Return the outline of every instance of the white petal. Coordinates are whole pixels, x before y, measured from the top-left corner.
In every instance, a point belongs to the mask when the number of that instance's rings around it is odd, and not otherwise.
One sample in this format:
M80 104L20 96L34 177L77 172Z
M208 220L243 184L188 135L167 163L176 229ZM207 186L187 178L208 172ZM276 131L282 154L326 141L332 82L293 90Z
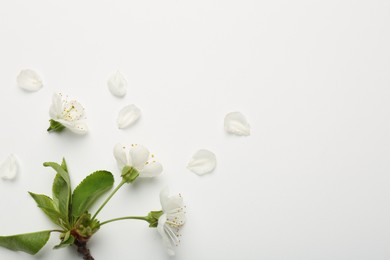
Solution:
M212 172L215 169L216 165L216 158L215 154L208 150L202 149L201 149L193 155L192 159L190 161L187 166L188 169L199 175L201 175Z
M52 103L49 110L49 114L52 119L56 119L61 118L63 110L62 106L63 104L62 97L60 94L54 93L52 99Z
M19 164L17 159L15 155L11 154L0 164L0 176L4 179L6 179L11 180L15 178L19 170Z
M118 71L117 72L111 75L108 80L107 83L109 89L113 96L122 97L126 95L127 91L127 82L123 75Z
M88 132L88 128L86 123L82 120L74 121L68 121L60 119L59 120L55 120L60 123L64 126L71 131L76 134L83 135L87 133Z
M183 225L185 221L184 205L182 196L181 195L177 195L169 196L169 192L168 188L164 188L160 193L160 202L164 213L171 219L176 222L177 225Z
M172 256L175 255L173 240L169 235L169 231L166 231L167 226L166 223L167 220L166 213L159 217L157 229L161 236L163 240L163 242L167 250L168 255Z
M169 189L168 187L164 187L160 192L160 202L162 206L163 210L165 208L169 200Z
M118 128L121 129L125 128L131 125L136 121L138 120L141 114L141 112L139 108L132 104L127 106L126 106L122 109L120 111L118 115L117 122Z
M118 166L119 169L122 170L124 166L129 165L129 163L127 157L127 153L126 148L124 145L117 143L114 147L114 151L113 151L115 159L116 159Z
M140 172L140 176L138 177L155 177L159 175L160 175L163 170L162 164L158 162L152 162L147 164L146 164Z
M43 86L42 81L40 77L36 72L32 70L26 69L27 70L22 70L17 77L17 85L21 88L28 91L38 91Z
M242 113L238 112L231 112L225 116L224 125L225 130L229 133L241 136L249 136L250 134L250 126L245 117Z
M138 170L141 171L145 166L149 158L149 152L147 148L141 145L135 144L134 144L130 147L129 152L129 157L131 161L132 165L130 165L134 167Z

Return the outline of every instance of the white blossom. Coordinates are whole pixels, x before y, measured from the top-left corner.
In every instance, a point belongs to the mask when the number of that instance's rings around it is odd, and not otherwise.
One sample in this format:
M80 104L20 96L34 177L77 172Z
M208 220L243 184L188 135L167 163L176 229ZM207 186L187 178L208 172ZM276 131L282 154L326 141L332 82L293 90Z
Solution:
M161 164L154 159L154 155L149 153L148 149L141 145L135 144L130 145L132 146L128 146L121 144L117 144L114 148L114 156L116 159L119 169L122 170L126 166L132 167L136 169L139 173L139 177L153 177L157 176L161 173L163 169Z
M85 122L85 114L83 106L78 102L74 100L68 101L63 99L63 96L60 94L54 94L52 100L52 104L49 111L50 116L52 120L59 123L66 128L75 133L80 135L88 133L88 128Z
M167 253L172 256L175 255L174 247L179 245L180 241L181 234L179 233L180 229L186 221L185 215L183 199L180 194L173 196L169 196L169 192L168 189L163 189L160 193L160 200L162 207L163 214L159 217L157 229L161 236L162 236L163 242L167 249Z

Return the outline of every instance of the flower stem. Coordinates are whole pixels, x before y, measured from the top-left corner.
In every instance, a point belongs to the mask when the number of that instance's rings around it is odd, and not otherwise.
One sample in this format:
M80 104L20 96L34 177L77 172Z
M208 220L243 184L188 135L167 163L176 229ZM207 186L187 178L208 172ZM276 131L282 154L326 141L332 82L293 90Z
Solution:
M99 208L94 215L93 214L92 220L94 220L98 214L104 207L113 196L126 182L123 178L122 181L120 183L112 192L103 203Z
M108 223L122 220L131 219L144 220L148 222L148 218L147 217L135 216L128 216L126 217L116 218L105 221L101 223L100 222L100 226L105 225L103 224L108 224Z

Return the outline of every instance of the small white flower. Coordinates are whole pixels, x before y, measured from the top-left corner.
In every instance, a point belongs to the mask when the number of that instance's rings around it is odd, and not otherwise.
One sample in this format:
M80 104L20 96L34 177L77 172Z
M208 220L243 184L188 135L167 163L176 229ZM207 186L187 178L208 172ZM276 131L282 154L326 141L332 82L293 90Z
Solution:
M119 115L118 113L117 124L119 129L122 129L127 127L131 125L137 121L141 115L141 110L137 107L135 105L131 104L131 105L126 106L120 110Z
M50 116L53 121L60 123L64 127L77 134L85 134L89 131L85 122L85 116L84 109L80 103L74 100L70 101L64 100L61 94L54 94L52 100L52 104L49 111ZM57 131L54 129L50 129L49 127L48 131L52 130Z
M10 180L14 179L17 175L19 170L19 164L17 159L15 155L14 154L10 154L5 160L0 163L0 174L1 178L6 180Z
M179 232L181 228L185 222L185 216L183 199L180 194L175 196L169 196L169 192L168 189L163 189L160 193L160 200L162 207L163 214L159 217L157 229L160 234L167 249L168 254L172 256L175 255L174 247L179 245L180 241L180 236Z
M215 169L216 165L216 157L214 153L208 150L202 149L195 153L189 163L188 162L187 168L193 172L199 175L201 175L212 172Z
M117 144L114 148L114 156L116 159L119 169L122 170L126 166L135 168L138 172L140 177L153 177L157 176L161 173L163 169L161 163L154 161L154 155L150 155L148 149L141 145L133 144L129 147L121 144Z
M127 82L124 76L118 71L117 71L110 76L107 82L107 85L110 91L114 96L121 97L125 96L127 92Z
M42 88L43 85L40 77L36 72L32 70L26 69L27 70L22 70L17 77L17 85L21 88L25 90L30 91L32 92L37 91Z
M238 112L232 112L230 113L229 113L225 116L224 125L225 130L229 133L241 136L249 136L250 134L250 126L245 117L242 113Z

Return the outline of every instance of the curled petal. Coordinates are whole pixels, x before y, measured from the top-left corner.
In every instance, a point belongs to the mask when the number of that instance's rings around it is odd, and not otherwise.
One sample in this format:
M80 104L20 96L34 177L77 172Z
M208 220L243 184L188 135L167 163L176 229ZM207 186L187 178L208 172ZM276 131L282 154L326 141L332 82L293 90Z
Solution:
M241 136L249 136L250 134L250 126L245 117L242 113L238 112L231 112L225 116L224 125L225 130L229 133Z
M40 77L36 72L32 70L26 69L27 70L22 70L17 77L17 85L21 88L25 90L33 92L37 91L42 88L43 85Z
M120 111L118 115L117 122L118 128L121 129L125 128L131 125L136 122L139 118L141 114L141 112L139 108L132 104L127 106L126 106L122 109Z
M202 149L200 150L194 154L192 158L188 164L187 167L189 169L193 172L199 175L201 175L212 172L215 169L216 165L216 158L215 154L208 150Z
M121 171L123 168L123 167L129 164L127 157L126 147L123 145L118 143L118 144L115 145L113 153L118 165L118 167Z
M68 121L64 120L60 119L62 120L55 120L60 123L72 132L76 134L83 135L87 133L88 132L88 128L86 123L82 120L74 121Z
M166 188L162 189L160 193L160 202L162 206L162 208L164 212L168 212L174 209L183 207L184 204L183 201L182 197L178 195L174 196L169 196L169 190L166 186Z
M141 171L144 167L149 158L149 152L147 148L141 145L135 144L133 144L130 148L129 153L129 157L133 167L134 167L138 170Z
M117 72L111 75L108 80L107 83L109 89L113 96L122 97L126 95L127 91L127 82L123 75L118 71Z
M11 180L15 178L19 170L19 164L17 159L15 155L11 154L0 164L0 176L4 179Z
M160 175L163 170L162 164L158 162L153 162L146 164L140 172L140 177L155 177L159 175Z

